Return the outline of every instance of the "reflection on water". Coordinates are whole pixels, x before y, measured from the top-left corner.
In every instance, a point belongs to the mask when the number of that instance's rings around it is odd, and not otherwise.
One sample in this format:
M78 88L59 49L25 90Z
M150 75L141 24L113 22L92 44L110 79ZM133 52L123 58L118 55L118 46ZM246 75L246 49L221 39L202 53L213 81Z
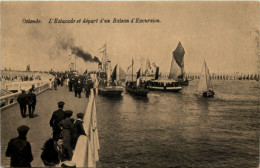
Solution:
M97 167L257 167L258 163L258 141L259 121L260 117L259 110L259 94L258 83L255 81L225 81L217 80L213 81L216 93L215 98L208 99L195 95L197 81L192 81L188 87L184 87L181 93L150 92L147 98L138 97L125 93L119 99L96 96L98 124L100 141L100 160Z

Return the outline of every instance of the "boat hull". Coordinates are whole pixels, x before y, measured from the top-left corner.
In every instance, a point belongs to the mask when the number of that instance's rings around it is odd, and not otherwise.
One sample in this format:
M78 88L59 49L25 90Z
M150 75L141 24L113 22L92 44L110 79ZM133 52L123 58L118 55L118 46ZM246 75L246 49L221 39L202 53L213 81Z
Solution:
M158 91L173 92L178 92L182 90L182 87L160 87L156 86L158 87L154 86L149 86L151 87L148 87L150 91Z
M135 89L128 87L126 87L126 91L131 94L137 96L147 97L148 92L149 94L149 89Z
M124 91L123 87L115 86L116 87L111 86L113 87L99 87L98 89L98 93L101 95L109 96L113 97L117 96L121 96L122 92Z

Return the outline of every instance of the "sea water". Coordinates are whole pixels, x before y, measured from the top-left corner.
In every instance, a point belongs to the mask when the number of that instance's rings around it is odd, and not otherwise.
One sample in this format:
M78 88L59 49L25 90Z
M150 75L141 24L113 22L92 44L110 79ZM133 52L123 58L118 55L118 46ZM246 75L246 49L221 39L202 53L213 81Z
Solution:
M243 167L247 168L252 167L258 167L259 161L259 123L260 115L259 82L255 81L225 80L212 80L215 93L215 98L204 98L200 95L195 95L198 80L192 80L189 86L184 87L180 93L158 92L150 92L147 98L142 98L123 93L122 97L113 99L96 95L97 116L100 144L100 149L99 154L100 160L97 164L98 167L228 167Z

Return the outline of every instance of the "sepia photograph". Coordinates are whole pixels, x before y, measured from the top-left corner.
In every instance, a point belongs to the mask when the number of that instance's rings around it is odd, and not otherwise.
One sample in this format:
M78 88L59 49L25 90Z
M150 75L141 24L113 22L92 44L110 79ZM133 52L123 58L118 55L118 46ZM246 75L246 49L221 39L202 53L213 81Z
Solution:
M159 167L208 168L260 168L260 99L259 66L260 62L259 29L260 10L258 1L1 1L0 65L1 97L1 144L0 167L53 167L74 168L78 167L123 168L155 168Z

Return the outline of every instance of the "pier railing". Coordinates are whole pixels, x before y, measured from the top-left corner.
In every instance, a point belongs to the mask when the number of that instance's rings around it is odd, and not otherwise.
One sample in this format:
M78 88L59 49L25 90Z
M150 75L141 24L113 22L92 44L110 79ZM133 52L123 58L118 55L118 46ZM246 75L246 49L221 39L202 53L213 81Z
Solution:
M83 126L87 136L83 135L81 135L78 139L75 150L73 155L72 160L76 165L76 167L87 167L89 168L96 167L96 163L99 159L98 151L100 148L99 142L97 125L96 112L96 107L93 88L92 90L91 88L91 93L86 111L84 117L83 122L84 120Z
M42 85L43 82L41 81L28 81L26 82L14 82L7 84L5 84L4 89L7 90L18 90L18 92L22 90L29 90L27 89L32 87L33 84L36 87Z
M1 96L1 106L0 110L4 110L18 103L17 100L19 94L21 94L20 90L19 92L3 96ZM41 84L37 86L35 86L35 94L37 95L48 89L49 89L49 84L47 83L43 84Z

